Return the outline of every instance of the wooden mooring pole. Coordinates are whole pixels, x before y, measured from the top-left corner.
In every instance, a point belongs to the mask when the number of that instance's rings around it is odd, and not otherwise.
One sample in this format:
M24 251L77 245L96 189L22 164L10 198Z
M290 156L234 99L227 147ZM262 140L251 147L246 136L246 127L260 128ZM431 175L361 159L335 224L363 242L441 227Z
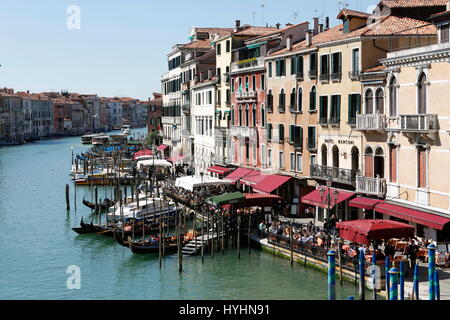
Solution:
M70 211L70 205L69 190L69 186L70 185L66 184L65 192L66 198L66 210L69 211Z

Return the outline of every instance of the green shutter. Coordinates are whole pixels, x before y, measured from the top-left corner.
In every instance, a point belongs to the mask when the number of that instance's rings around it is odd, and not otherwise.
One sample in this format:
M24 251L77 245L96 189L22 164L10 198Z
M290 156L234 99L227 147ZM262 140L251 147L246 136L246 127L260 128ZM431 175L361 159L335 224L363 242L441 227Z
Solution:
M325 104L324 106L325 102L325 98L324 96L320 96L320 118L327 118L327 115L323 113L325 113Z
M355 104L355 108L356 114L360 114L361 112L361 96L360 94L356 94Z
M337 97L336 116L336 117L340 122L341 106L341 97L339 94Z
M348 122L351 123L352 123L352 119L355 118L355 112L354 107L355 107L353 103L353 96L352 94L348 94Z
M294 130L295 126L294 125L290 125L289 135L289 139L292 144L293 142L294 134Z
M342 52L339 52L339 67L338 72L341 73L342 73Z
M303 128L301 127L299 127L299 139L300 147L303 147Z
M294 57L292 58L291 59L291 75L296 74L296 58Z

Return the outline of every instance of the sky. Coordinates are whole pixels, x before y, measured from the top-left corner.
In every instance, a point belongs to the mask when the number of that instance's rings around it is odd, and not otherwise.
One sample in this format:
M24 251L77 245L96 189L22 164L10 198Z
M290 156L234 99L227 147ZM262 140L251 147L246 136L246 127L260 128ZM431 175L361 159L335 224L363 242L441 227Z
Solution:
M316 16L329 16L332 26L340 23L336 18L339 9L338 0L224 0L220 1L208 0L183 1L179 0L162 1L158 0L3 0L0 15L0 87L12 88L18 91L29 90L33 92L69 90L69 92L94 93L107 97L125 96L147 100L155 92L160 92L160 76L167 71L167 55L175 44L188 42L190 27L234 27L236 20L241 20L241 24L271 25L308 21L312 24L312 18ZM347 0L348 8L365 12L379 1L373 0ZM73 10L73 6L79 9L79 15Z

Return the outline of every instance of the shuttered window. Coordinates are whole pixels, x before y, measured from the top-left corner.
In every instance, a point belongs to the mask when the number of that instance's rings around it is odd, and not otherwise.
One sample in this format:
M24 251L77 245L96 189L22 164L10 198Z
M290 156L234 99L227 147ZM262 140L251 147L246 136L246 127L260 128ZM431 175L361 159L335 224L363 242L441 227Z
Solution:
M390 154L389 160L390 174L390 182L395 183L397 182L397 159L398 155L397 154L398 150L396 146L391 146L389 150Z
M316 110L317 106L315 105L317 104L316 99L317 95L316 94L316 89L314 86L311 90L310 95L310 105L309 110L312 111Z
M421 188L425 188L427 185L426 179L427 177L426 155L426 149L425 149L421 147L418 150L418 187Z
M320 99L320 118L321 122L325 121L326 123L328 116L328 97L326 96L321 96Z

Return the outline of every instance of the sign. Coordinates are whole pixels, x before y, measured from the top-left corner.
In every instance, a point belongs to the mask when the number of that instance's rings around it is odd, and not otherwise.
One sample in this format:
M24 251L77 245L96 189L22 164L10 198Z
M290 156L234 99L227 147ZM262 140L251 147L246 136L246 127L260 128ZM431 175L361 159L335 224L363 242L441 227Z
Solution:
M337 140L337 144L344 145L353 145L355 144L353 140L349 140L339 139L341 140ZM325 139L324 142L330 144L336 144L334 139Z

